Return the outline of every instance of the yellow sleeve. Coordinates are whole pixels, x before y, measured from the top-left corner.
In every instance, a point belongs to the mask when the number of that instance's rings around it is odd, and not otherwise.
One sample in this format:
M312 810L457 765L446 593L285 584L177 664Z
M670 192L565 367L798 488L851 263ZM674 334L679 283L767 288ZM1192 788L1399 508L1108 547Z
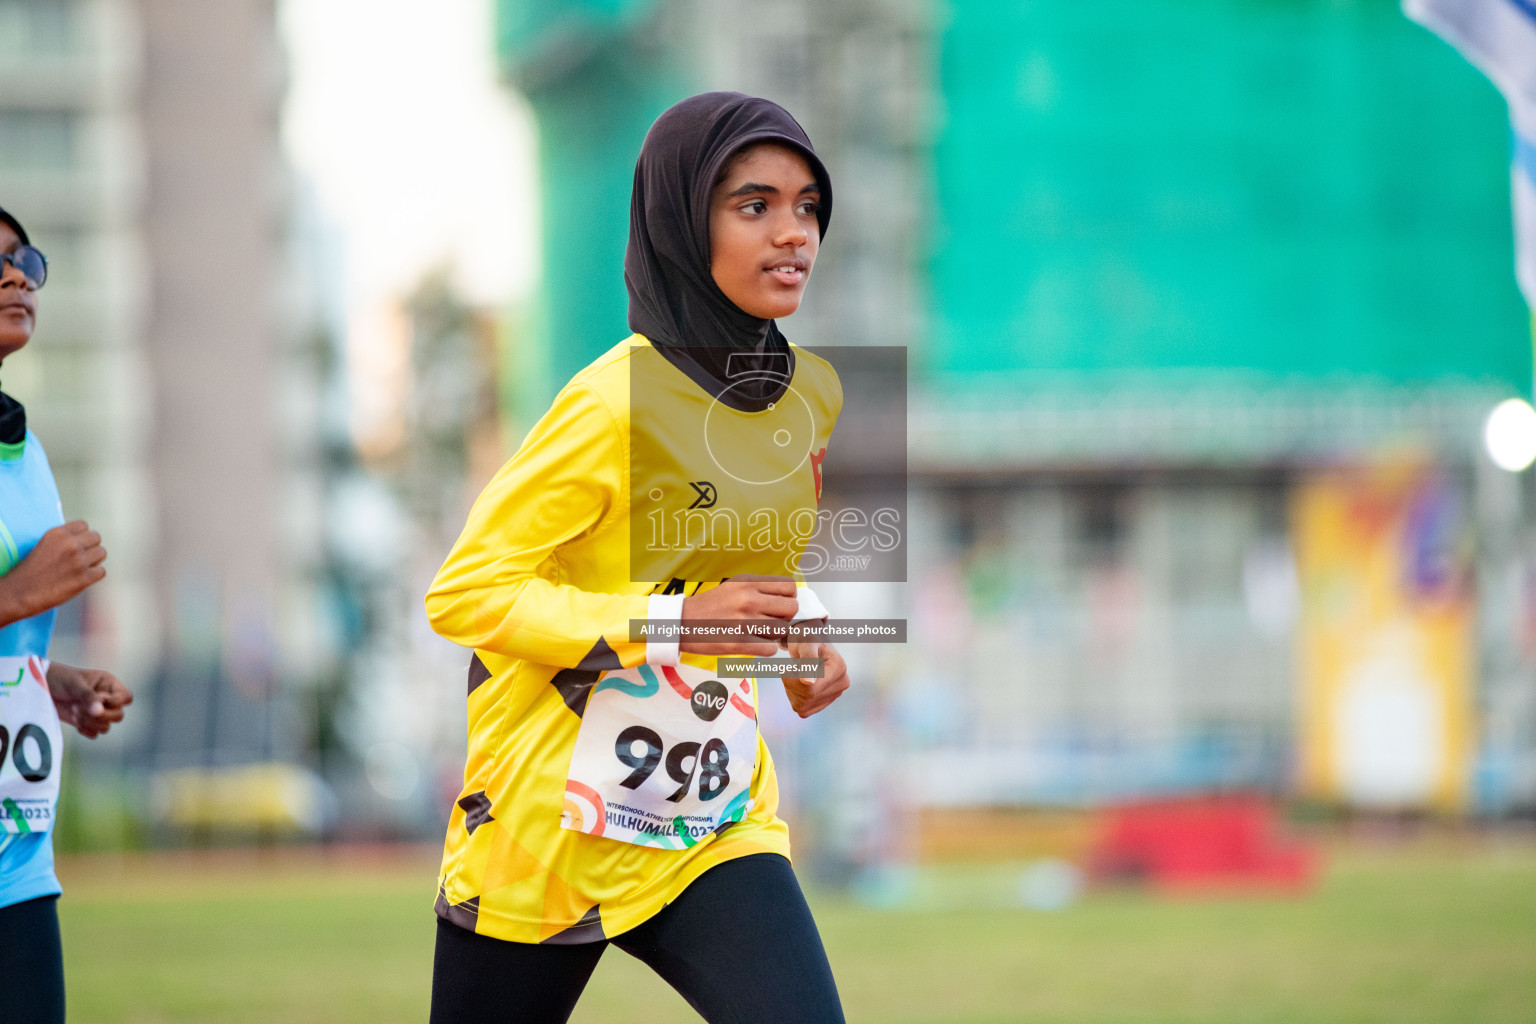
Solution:
M589 592L560 581L559 547L626 513L627 434L609 407L590 387L578 383L563 390L511 460L497 474L475 502L464 529L428 591L425 602L429 620L437 633L463 646L546 665L570 668L615 668L609 648L626 668L644 662L646 644L629 642L629 621L646 617L648 596ZM616 567L615 580L625 578L625 567Z

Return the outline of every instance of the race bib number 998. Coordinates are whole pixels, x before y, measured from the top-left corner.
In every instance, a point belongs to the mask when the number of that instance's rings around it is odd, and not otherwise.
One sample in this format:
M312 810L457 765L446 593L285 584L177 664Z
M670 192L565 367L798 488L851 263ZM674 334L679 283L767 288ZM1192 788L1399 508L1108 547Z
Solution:
M60 722L46 682L47 662L37 657L0 656L0 826L5 832L22 834L48 832L53 825L58 796L62 742Z
M603 674L589 696L569 769L561 827L634 844L681 850L746 817L757 752L757 721L749 682L742 680L721 681L705 670L689 666L644 666Z

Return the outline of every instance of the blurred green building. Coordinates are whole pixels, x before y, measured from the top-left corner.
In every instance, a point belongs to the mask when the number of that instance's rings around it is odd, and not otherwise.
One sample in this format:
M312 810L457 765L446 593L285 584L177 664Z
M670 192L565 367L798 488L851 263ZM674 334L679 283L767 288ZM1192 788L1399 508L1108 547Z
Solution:
M1449 49L1385 4L1132 0L1096 5L969 0L950 4L937 47L943 114L933 147L936 224L931 262L932 327L925 363L943 405L975 403L980 389L1012 409L1042 398L1057 422L1013 443L1022 463L1157 458L1228 462L1324 455L1402 439L1431 444L1458 462L1472 457L1466 430L1499 397L1529 393L1532 363L1524 310L1512 281L1506 115L1497 93ZM1112 410L1135 407L1152 430L1114 431Z

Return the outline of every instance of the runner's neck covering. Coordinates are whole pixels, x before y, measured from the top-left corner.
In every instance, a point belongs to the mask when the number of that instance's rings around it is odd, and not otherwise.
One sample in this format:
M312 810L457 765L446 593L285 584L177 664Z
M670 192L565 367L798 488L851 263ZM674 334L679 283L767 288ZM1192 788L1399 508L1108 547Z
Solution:
M26 420L24 406L10 395L0 392L0 444L17 444L24 440L26 431Z
M820 185L819 228L824 238L832 204L831 182L806 133L788 112L773 102L730 91L696 95L669 108L650 128L637 162L632 193L630 234L625 259L629 328L649 339L666 358L728 406L758 412L785 390L789 378L780 370L731 385L731 376L747 369L793 369L793 356L775 321L751 316L732 303L714 282L710 268L709 216L711 195L729 160L743 148L758 143L779 143L802 154Z

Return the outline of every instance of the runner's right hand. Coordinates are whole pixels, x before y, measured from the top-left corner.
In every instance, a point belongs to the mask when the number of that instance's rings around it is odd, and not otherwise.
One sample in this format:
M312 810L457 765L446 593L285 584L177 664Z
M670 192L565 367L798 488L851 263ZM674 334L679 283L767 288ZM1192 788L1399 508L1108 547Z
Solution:
M64 603L103 578L106 573L101 564L107 556L99 534L91 530L84 520L75 520L47 531L27 556L0 577L0 626L39 614Z
M747 623L756 633L781 633L798 612L795 581L785 577L743 575L732 578L705 592L687 597L683 603L682 621L685 626L692 620L727 620ZM705 641L682 639L679 650L689 653L770 657L779 649L776 640L749 641L745 640Z

